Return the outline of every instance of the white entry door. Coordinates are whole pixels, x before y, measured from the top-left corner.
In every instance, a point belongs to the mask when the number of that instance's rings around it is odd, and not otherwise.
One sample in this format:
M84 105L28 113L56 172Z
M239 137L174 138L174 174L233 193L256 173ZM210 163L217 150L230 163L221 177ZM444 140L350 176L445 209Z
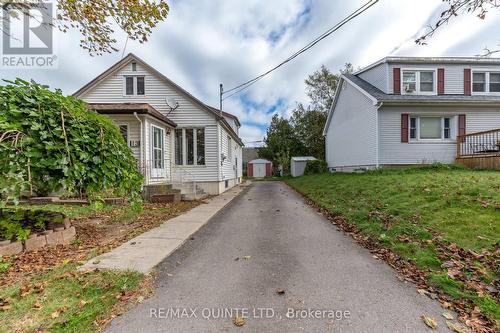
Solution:
M254 164L253 169L254 167L253 174L256 179L257 178L264 178L266 175L266 164L261 163L259 164Z
M152 125L151 130L152 153L151 170L151 178L165 178L166 174L165 164L164 145L164 130L161 128Z

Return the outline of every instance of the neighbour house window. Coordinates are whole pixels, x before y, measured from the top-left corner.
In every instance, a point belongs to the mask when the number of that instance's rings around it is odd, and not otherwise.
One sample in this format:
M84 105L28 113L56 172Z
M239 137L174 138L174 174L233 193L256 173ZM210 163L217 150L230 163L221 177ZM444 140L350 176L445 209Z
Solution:
M438 140L451 139L452 126L451 117L443 117L421 116L418 117L410 117L409 135L411 140Z
M428 71L404 70L402 73L402 82L401 80L402 88L402 92L407 94L416 93L431 93L435 92L435 72L430 70Z
M205 132L204 128L187 128L185 129L175 129L175 161L176 165L205 165Z
M472 79L472 92L479 93L500 93L500 72L473 72Z
M183 164L183 130L181 129L175 129L175 162L178 166Z
M227 139L227 157L229 161L232 161L232 140L230 136L228 136Z
M128 95L145 95L145 77L143 76L126 76L125 79L125 94Z
M120 132L128 146L128 125L124 124L126 125L119 125L119 128Z
M473 73L473 77L472 90L474 92L485 92L486 90L486 73Z

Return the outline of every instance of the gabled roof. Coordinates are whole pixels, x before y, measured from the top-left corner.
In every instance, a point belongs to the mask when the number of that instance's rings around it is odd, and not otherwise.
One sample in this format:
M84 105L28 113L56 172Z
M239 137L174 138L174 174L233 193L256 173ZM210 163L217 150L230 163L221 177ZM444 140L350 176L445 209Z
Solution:
M140 114L146 114L151 116L162 122L174 127L178 125L160 112L150 105L146 103L88 103L87 106L88 109L93 110L101 114L131 114L135 113Z
M220 113L216 111L217 109L210 107L198 99L164 75L148 64L143 60L132 53L129 53L128 55L119 61L95 78L74 93L72 96L79 97L101 82L121 68L131 62L134 61L142 65L148 70L173 87L180 93L196 104L201 108L215 116L216 120L220 121L222 124L231 134L235 138L239 144L243 146L243 143L236 133Z
M230 113L223 111L222 110L222 115L229 118L234 119L237 125L237 126L241 126L241 124L239 121L238 117ZM210 108L213 110L213 111L220 115L221 113L220 109L213 107L209 105L206 106Z

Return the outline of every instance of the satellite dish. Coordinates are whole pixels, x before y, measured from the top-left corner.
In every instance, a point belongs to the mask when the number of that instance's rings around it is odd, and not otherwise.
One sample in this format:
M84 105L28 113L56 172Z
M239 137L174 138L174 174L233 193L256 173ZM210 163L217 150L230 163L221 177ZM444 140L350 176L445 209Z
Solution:
M170 109L170 113L171 112L173 111L179 107L179 103L173 99L166 96L165 101L167 105Z

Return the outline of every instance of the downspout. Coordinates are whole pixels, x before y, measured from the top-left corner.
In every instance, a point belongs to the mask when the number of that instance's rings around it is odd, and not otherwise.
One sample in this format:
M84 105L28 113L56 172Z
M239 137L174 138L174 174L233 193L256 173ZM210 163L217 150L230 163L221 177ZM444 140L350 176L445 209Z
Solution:
M379 152L380 148L379 143L380 130L379 117L380 108L383 107L383 102L378 102L376 105L376 112L377 110L376 117L377 130L376 141L376 147L377 145L376 154L376 168L378 169L380 165L379 160Z
M145 174L147 173L145 164L143 160L143 148L145 143L143 139L143 123L141 119L138 116L137 112L134 112L133 114L135 118L139 121L140 125L140 146L139 153L140 169L145 168L144 171ZM146 178L146 175L144 175L145 176Z

